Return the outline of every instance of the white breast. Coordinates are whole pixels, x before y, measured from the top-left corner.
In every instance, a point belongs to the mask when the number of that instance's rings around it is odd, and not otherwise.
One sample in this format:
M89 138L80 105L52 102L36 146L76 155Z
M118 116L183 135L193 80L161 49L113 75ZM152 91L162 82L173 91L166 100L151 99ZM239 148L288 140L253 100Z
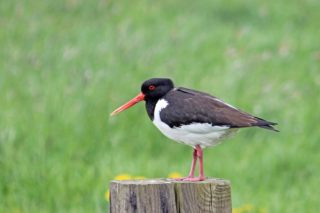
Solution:
M167 107L169 103L165 99L161 99L157 102L154 113L154 118L153 122L158 129L166 136L171 139L181 143L189 145L193 147L199 145L204 148L204 147L213 146L219 143L221 139L225 137L236 129L231 129L227 126L213 126L208 123L193 123L188 125L184 125L180 127L171 128L165 123L161 120L160 115L161 110Z

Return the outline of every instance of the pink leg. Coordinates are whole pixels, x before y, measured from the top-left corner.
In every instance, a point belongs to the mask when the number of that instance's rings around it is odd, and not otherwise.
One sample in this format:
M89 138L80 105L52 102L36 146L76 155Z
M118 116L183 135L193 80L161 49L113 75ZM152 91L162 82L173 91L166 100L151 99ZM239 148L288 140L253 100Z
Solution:
M197 149L194 149L193 152L193 158L190 171L188 176L187 177L179 178L175 178L175 180L184 180L188 178L194 178L194 176L195 168L198 156L197 151Z
M203 165L203 151L199 145L197 145L197 152L199 159L199 171L200 175L199 176L199 180L205 180Z
M191 168L189 173L188 178L193 178L194 176L195 168L197 160L198 155L197 154L197 149L194 149L193 154L193 158Z
M205 180L203 165L203 152L200 146L198 145L196 145L196 150L197 156L199 159L199 173L200 173L199 177L189 177L182 180L189 181L201 181Z

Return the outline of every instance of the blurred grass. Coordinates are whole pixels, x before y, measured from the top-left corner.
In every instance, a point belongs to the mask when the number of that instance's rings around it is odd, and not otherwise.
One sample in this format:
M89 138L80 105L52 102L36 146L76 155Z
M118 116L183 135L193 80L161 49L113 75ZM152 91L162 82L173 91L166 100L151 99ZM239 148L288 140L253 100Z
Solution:
M320 31L320 2L315 0L301 1L274 1L262 2L245 0L235 1L146 1L86 1L82 0L54 1L11 1L0 2L0 208L0 212L105 212L108 205L104 198L109 180L118 174L128 173L134 176L165 177L171 172L188 173L192 149L172 142L160 134L150 122L142 104L116 117L109 118L109 112L138 93L143 80L157 76L171 77L177 84L209 92L240 108L272 121L279 122L280 134L256 129L242 131L235 137L215 148L205 150L205 169L207 175L232 180L233 206L240 207L249 203L268 212L312 212L320 208L319 179L319 127L320 47L319 39Z

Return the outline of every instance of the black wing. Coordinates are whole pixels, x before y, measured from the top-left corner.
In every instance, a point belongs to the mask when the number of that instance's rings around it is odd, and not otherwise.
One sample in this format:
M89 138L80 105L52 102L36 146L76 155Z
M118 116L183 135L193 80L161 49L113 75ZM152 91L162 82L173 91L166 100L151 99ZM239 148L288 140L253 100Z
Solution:
M256 126L276 131L278 131L271 126L276 125L276 123L270 122L241 111L225 103L217 98L206 93L201 92L185 88L179 87L166 94L165 99L169 101L170 104L160 112L162 121L166 123L171 127L176 127L193 123L209 123L215 126L228 126L232 128L236 128Z

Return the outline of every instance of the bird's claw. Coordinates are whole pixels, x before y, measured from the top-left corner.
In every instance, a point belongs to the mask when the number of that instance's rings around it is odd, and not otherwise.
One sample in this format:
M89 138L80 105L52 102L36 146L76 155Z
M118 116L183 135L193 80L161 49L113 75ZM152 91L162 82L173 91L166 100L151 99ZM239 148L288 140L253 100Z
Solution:
M205 177L189 177L191 178L187 178L183 179L183 181L187 181L192 182L202 181L205 180Z
M196 177L191 177L187 176L189 177L175 178L173 179L176 181L187 181L192 182L201 181L205 180L205 177L200 177L202 176Z

